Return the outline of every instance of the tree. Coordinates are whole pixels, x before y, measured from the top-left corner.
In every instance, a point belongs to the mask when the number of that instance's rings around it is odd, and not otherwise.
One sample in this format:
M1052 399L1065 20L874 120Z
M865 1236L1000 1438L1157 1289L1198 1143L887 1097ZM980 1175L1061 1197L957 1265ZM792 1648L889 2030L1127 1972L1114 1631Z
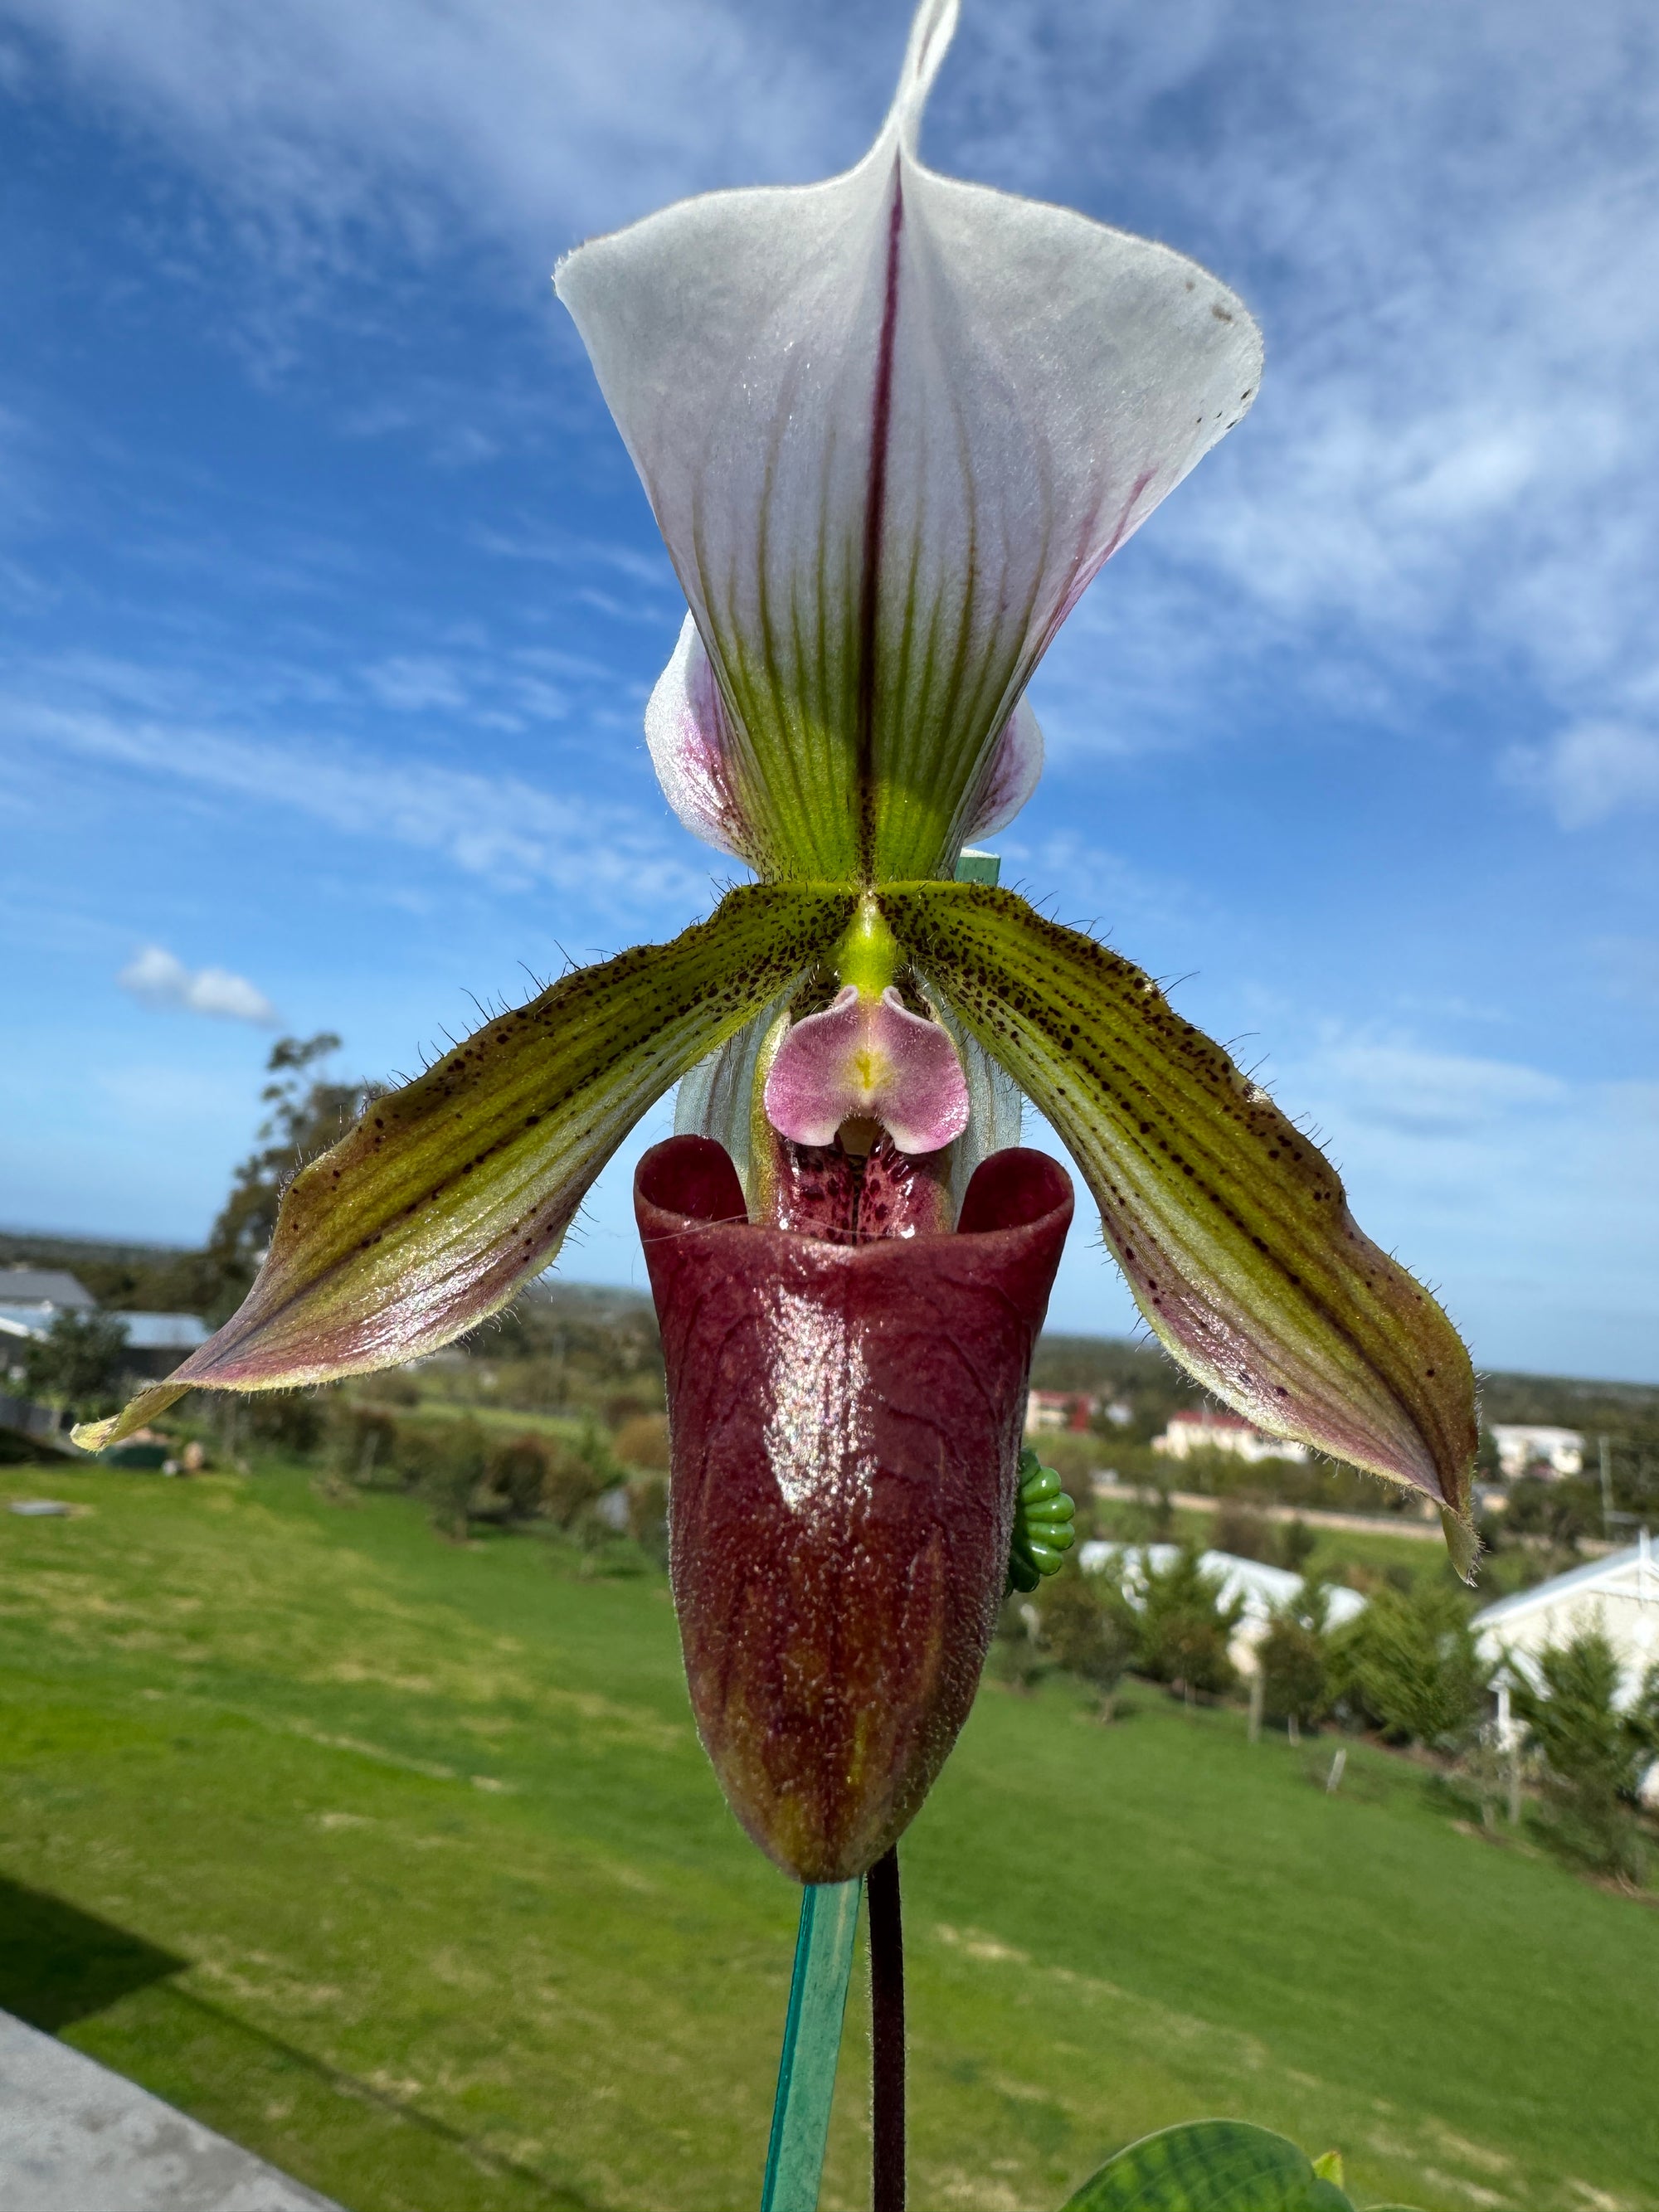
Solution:
M56 1315L45 1338L30 1341L24 1360L25 1388L28 1394L79 1419L106 1412L118 1398L125 1362L127 1329L121 1316L94 1311L65 1310Z
M1311 1556L1317 1550L1319 1539L1314 1531L1298 1516L1284 1526L1280 1533L1279 1549L1280 1564L1291 1571L1304 1572Z
M1073 1565L1044 1583L1036 1597L1042 1638L1060 1667L1095 1692L1102 1721L1112 1719L1115 1690L1134 1653L1138 1640L1134 1615L1121 1604L1111 1603L1112 1589L1103 1577L1086 1576Z
M1480 1658L1465 1612L1455 1594L1437 1581L1404 1593L1385 1584L1374 1593L1365 1610L1332 1640L1334 1687L1360 1717L1390 1735L1439 1749L1458 1749L1482 1718L1493 1670Z
M1582 1538L1601 1532L1601 1507L1597 1486L1586 1480L1528 1473L1518 1479L1510 1488L1508 1509L1501 1519L1505 1539L1534 1534L1565 1549L1574 1549Z
M1641 1879L1645 1855L1635 1814L1642 1775L1659 1749L1659 1666L1650 1668L1638 1696L1628 1710L1620 1710L1620 1666L1610 1642L1600 1629L1590 1629L1563 1645L1547 1647L1536 1656L1536 1681L1511 1667L1511 1703L1545 1768L1554 1838L1560 1847L1600 1870L1632 1881Z
M222 1319L235 1310L251 1285L272 1237L283 1192L299 1168L337 1142L381 1089L362 1081L340 1082L306 1073L339 1048L340 1038L329 1031L305 1039L282 1037L273 1047L266 1067L272 1079L260 1095L268 1112L256 1135L256 1149L237 1169L229 1195L213 1226L202 1260L201 1304L210 1319Z
M1267 1631L1256 1649L1262 1677L1264 1705L1270 1713L1285 1717L1294 1738L1304 1726L1316 1727L1328 1714L1334 1698L1328 1632L1329 1595L1320 1582L1305 1578L1299 1590L1273 1611Z
M1227 1647L1245 1607L1243 1597L1224 1601L1221 1582L1204 1571L1197 1547L1184 1545L1170 1564L1160 1571L1146 1561L1139 1621L1137 1671L1191 1694L1221 1694L1233 1685L1235 1674Z

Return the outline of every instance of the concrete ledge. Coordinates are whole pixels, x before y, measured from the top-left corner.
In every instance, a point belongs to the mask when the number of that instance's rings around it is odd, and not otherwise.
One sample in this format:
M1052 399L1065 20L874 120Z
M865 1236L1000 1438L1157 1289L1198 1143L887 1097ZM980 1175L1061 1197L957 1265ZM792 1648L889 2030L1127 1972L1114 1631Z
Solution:
M340 2208L72 2048L7 2014L0 2013L0 2203L9 2212L342 2212Z

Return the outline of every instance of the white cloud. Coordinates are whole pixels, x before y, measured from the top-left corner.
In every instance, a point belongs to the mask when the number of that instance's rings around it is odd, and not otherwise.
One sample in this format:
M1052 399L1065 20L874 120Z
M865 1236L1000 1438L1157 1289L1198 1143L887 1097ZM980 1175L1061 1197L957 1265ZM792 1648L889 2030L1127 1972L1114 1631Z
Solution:
M1267 328L1267 371L1252 416L1149 528L1059 650L1063 684L1094 711L1049 710L1062 746L1117 747L1126 719L1139 744L1227 726L1219 685L1347 708L1407 732L1422 724L1425 691L1490 699L1532 693L1563 722L1638 720L1659 671L1650 611L1659 583L1659 423L1650 406L1651 363L1659 344L1659 70L1646 0L1609 0L1570 22L1549 0L1477 0L1437 10L1385 0L1356 15L1297 0L1266 10L1213 0L1159 14L1117 0L1058 19L1046 0L968 15L963 48L990 46L1007 89L975 66L969 103L943 82L942 112L969 115L967 150L1001 179L1067 199L1091 186L1095 211L1156 228L1240 287ZM1495 766L1510 734L1495 713L1485 734Z
M1273 1089L1288 1110L1313 1116L1322 1145L1341 1169L1358 1222L1423 1279L1445 1285L1453 1316L1468 1334L1478 1365L1642 1378L1653 1376L1659 1307L1651 1255L1659 1235L1659 1087L1650 1083L1571 1079L1518 1061L1443 1050L1413 1036L1333 1029L1300 1056L1283 1061Z
M1542 746L1512 748L1503 759L1502 770L1507 781L1540 794L1552 808L1564 830L1583 830L1629 810L1659 808L1659 733L1613 720L1573 724Z
M1255 413L1103 588L1120 616L1075 623L1052 682L1062 748L1143 744L1160 723L1225 726L1212 708L1221 678L1404 721L1425 684L1491 692L1491 675L1536 690L1563 721L1617 724L1659 684L1650 611L1659 576L1659 424L1649 400L1659 327L1659 195L1650 162L1659 101L1648 0L1613 0L1568 19L1551 0L1482 0L1425 11L1413 0L1378 0L1358 18L1300 0L1265 10L1212 0L1150 14L1138 0L1002 0L969 8L930 118L928 150L944 165L1157 230L1241 285L1267 324L1269 372ZM872 0L833 12L726 0L556 0L520 9L483 0L283 0L255 10L225 0L0 0L0 14L210 180L216 200L288 240L306 234L323 263L390 283L388 236L424 257L464 239L506 244L517 265L691 190L823 173L860 150L880 111L903 22ZM280 252L263 258L278 295L304 296ZM543 558L533 533L502 532L493 550ZM386 394L385 421L405 421L408 394ZM446 392L436 412L453 428L461 398ZM493 404L484 375L468 416Z
M192 971L166 949L153 945L144 947L116 978L119 986L151 1010L185 1012L271 1027L279 1018L270 1001L248 980L216 965Z
M469 693L453 662L431 656L395 656L365 669L365 680L382 703L399 712L421 713L434 708L459 708L468 704Z
M418 249L442 228L510 236L550 255L584 232L616 222L619 193L636 214L697 185L814 161L811 146L825 100L823 73L804 68L760 15L717 0L629 0L604 11L569 0L530 8L501 7L495 0L283 0L253 11L234 0L151 0L139 19L124 0L4 0L3 13L46 41L80 77L195 160L251 211L313 227L342 252L349 228L365 221L396 228Z
M392 761L313 738L264 738L93 708L0 697L0 732L22 745L179 782L238 803L289 809L345 836L374 839L433 854L505 891L544 884L584 894L594 911L623 917L701 907L709 893L708 870L677 854L665 807L660 828L641 811L553 793L516 776L464 770L415 760Z
M1321 1085L1343 1096L1346 1117L1409 1137L1474 1139L1521 1115L1561 1108L1569 1097L1568 1085L1555 1077L1522 1064L1430 1049L1408 1042L1357 1038L1332 1042L1322 1053L1318 1065Z

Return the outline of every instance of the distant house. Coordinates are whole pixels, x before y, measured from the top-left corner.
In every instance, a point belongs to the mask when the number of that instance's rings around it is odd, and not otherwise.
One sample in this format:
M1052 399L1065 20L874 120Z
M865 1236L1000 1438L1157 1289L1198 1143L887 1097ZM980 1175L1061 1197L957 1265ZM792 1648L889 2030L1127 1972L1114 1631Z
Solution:
M1028 1391L1025 1425L1027 1433L1064 1431L1088 1433L1097 1403L1090 1395L1032 1389Z
M94 1311L97 1302L73 1275L64 1271L20 1266L0 1267L0 1379L10 1380L21 1376L22 1356L28 1343L43 1339L61 1313Z
M73 1275L65 1271L21 1266L0 1267L0 1315L9 1317L15 1324L9 1334L30 1335L44 1333L59 1312L94 1310L97 1301Z
M1481 1656L1538 1683L1537 1657L1547 1646L1561 1646L1583 1633L1597 1629L1607 1638L1620 1664L1619 1702L1626 1705L1636 1698L1650 1668L1659 1664L1659 1557L1645 1528L1637 1545L1566 1572L1483 1609L1472 1620ZM1499 1740L1511 1742L1516 1732L1510 1717L1509 1685L1500 1678L1498 1692ZM1654 1762L1641 1788L1644 1802L1659 1806L1659 1761Z
M15 1368L27 1343L46 1338L55 1321L66 1313L86 1314L98 1310L96 1300L73 1275L64 1271L16 1266L0 1267L0 1374ZM122 1323L135 1373L161 1374L206 1340L210 1332L199 1318L191 1314L119 1312L112 1316Z
M1598 1627L1607 1637L1621 1664L1620 1698L1633 1699L1650 1666L1659 1664L1659 1556L1645 1530L1638 1544L1575 1569L1484 1608L1472 1621L1482 1655L1494 1662L1504 1660L1535 1680L1535 1657L1546 1646L1564 1644L1580 1633Z
M1230 1413L1182 1409L1173 1413L1164 1431L1152 1440L1152 1449L1181 1459L1207 1451L1225 1452L1251 1463L1270 1458L1303 1462L1311 1456L1305 1446L1267 1435L1243 1419Z
M1501 1471L1505 1480L1515 1480L1535 1467L1557 1477L1577 1476L1583 1471L1585 1437L1580 1432L1552 1425L1495 1425L1490 1430L1498 1454Z
M1218 1584L1224 1603L1242 1598L1244 1609L1229 1642L1229 1656L1237 1670L1247 1676L1258 1671L1257 1647L1267 1632L1273 1613L1302 1589L1304 1578L1292 1571L1212 1549L1200 1555L1204 1573ZM1131 1546L1097 1540L1084 1543L1078 1554L1080 1569L1087 1574L1121 1570L1127 1595L1136 1603L1148 1570L1163 1573L1179 1556L1179 1547L1168 1544ZM1326 1589L1328 1626L1333 1629L1346 1624L1364 1609L1367 1601L1359 1591L1332 1585Z

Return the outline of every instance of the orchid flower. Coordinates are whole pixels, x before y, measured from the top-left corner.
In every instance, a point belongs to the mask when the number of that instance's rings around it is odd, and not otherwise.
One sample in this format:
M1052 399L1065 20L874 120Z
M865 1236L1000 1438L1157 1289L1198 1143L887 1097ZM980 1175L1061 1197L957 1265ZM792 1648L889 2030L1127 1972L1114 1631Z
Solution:
M1041 772L1042 738L1024 693L1043 652L1092 576L1249 406L1261 368L1259 331L1237 297L1182 255L1082 217L936 174L916 151L924 103L955 26L956 0L922 0L892 106L868 155L830 182L696 197L575 250L555 278L649 496L690 611L646 717L652 762L679 818L754 874L683 936L572 973L386 1097L290 1185L263 1270L240 1310L173 1375L78 1440L96 1449L195 1388L249 1390L320 1382L417 1358L477 1326L547 1266L596 1175L644 1112L678 1081L679 1133L641 1164L635 1200L663 1330L671 1400L672 1571L695 1711L731 1802L763 1847L804 1882L845 1881L875 1863L916 1809L968 1711L1004 1585L1028 1365L1073 1205L1068 1176L1018 1143L1022 1094L1066 1145L1148 1326L1188 1374L1250 1420L1433 1498L1466 1570L1475 1429L1469 1358L1437 1302L1354 1224L1339 1176L1267 1094L1125 958L990 884L955 879L963 847L1012 819Z

